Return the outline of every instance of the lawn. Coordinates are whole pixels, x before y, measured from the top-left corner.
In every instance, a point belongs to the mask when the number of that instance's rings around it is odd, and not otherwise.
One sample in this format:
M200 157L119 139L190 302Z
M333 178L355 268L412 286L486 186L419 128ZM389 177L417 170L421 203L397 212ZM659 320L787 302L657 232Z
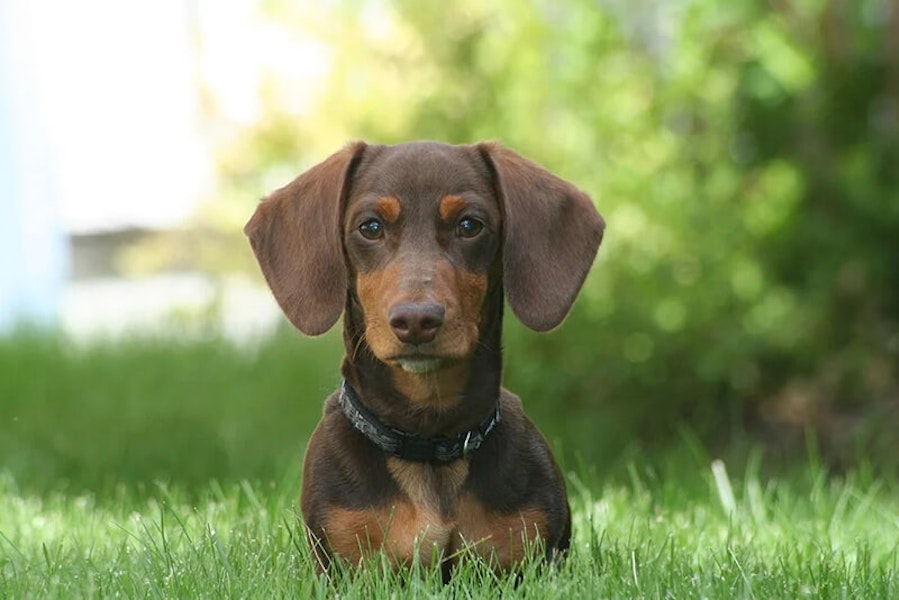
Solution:
M574 516L573 548L564 562L548 570L538 560L525 563L519 577L498 576L474 560L467 561L447 587L439 582L439 574L419 564L398 575L376 560L360 574L337 572L329 579L317 576L297 520L298 467L304 439L320 411L320 398L334 382L339 346L333 338L310 345L293 337L241 352L218 340L133 340L82 347L53 337L25 335L0 344L0 598L45 597L292 597L473 597L594 598L601 597L740 598L899 598L899 488L867 467L835 475L819 462L813 442L803 464L770 469L761 450L723 464L686 433L679 447L630 457L621 469L600 469L582 460L564 461Z
M575 542L565 563L547 570L537 560L524 565L521 579L495 575L473 560L462 568L449 586L442 586L437 572L413 564L412 573L395 574L375 560L361 576L336 573L330 581L317 576L297 523L293 481L282 487L244 483L223 487L212 482L196 499L162 485L138 499L124 490L109 497L57 492L40 496L22 492L8 474L0 482L0 597L256 597L472 597L592 598L607 597L696 598L894 598L899 596L899 507L891 491L858 475L832 480L820 474L783 481L763 481L751 475L732 482L718 472L649 474L634 465L632 482L592 486L569 474L575 524Z

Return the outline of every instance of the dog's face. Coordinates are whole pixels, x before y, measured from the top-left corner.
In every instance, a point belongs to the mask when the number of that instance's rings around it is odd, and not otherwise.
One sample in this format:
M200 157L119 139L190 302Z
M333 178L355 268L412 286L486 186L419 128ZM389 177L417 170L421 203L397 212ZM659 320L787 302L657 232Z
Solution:
M602 237L604 223L589 198L577 188L496 143L460 147L424 141L393 146L370 146L360 142L342 149L263 201L245 228L263 272L279 304L294 325L308 335L323 333L338 320L349 294L356 294L364 315L364 339L379 360L410 373L428 373L470 356L478 343L485 299L490 290L504 288L511 308L523 323L535 330L548 330L563 321L590 267Z
M371 152L359 165L343 210L343 241L351 280L364 314L365 339L377 359L411 373L428 373L471 355L479 339L479 327L491 269L497 271L502 229L501 211L486 166L478 153L444 145L408 144Z

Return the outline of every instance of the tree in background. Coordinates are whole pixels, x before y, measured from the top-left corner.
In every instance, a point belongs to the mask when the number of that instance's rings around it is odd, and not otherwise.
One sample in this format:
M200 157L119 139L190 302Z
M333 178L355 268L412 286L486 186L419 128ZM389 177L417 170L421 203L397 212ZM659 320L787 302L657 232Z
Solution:
M273 77L261 91L268 107L264 118L223 150L219 161L229 216L218 228L238 231L256 200L354 137L384 143L426 138L457 142L497 139L580 185L593 196L610 226L595 270L569 322L550 337L537 337L509 324L507 380L538 414L562 416L559 432L590 459L618 453L623 445L664 443L684 423L712 442L748 431L788 445L806 430L815 431L836 460L854 460L857 451L896 455L899 392L899 0L748 1L696 0L660 4L565 0L433 3L348 1L320 9L301 9L277 0L265 4L268 18L293 36L318 36L330 45L331 75L321 89L307 90L319 99L313 114L299 117L291 109L292 81Z

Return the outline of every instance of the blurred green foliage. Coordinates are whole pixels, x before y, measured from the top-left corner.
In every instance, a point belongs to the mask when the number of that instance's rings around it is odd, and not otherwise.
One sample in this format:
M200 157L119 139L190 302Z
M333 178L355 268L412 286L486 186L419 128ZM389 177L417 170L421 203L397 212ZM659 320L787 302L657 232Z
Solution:
M664 444L684 423L710 442L727 442L747 433L788 451L808 430L816 433L834 461L854 461L862 455L896 456L899 406L899 3L895 0L783 0L776 2L701 0L661 3L583 0L459 1L447 3L348 1L303 8L282 0L266 2L267 17L295 35L317 36L331 47L332 75L316 93L320 101L312 115L296 115L275 79L261 92L268 108L265 117L222 151L220 166L232 214L250 215L254 201L355 137L386 144L424 137L458 143L495 138L590 192L609 224L594 272L567 324L548 336L536 336L512 322L507 328L507 385L522 395L531 412L560 426L550 432L591 460L630 447Z

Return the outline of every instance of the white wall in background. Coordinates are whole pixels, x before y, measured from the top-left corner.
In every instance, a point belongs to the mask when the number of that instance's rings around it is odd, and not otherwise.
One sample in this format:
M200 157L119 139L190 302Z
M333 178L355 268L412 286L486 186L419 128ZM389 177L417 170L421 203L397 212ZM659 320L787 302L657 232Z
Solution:
M113 229L130 226L163 227L174 225L192 213L211 181L211 156L201 137L195 29L190 1L116 0L0 0L0 334L21 319L53 323L58 313L67 273L67 233Z

